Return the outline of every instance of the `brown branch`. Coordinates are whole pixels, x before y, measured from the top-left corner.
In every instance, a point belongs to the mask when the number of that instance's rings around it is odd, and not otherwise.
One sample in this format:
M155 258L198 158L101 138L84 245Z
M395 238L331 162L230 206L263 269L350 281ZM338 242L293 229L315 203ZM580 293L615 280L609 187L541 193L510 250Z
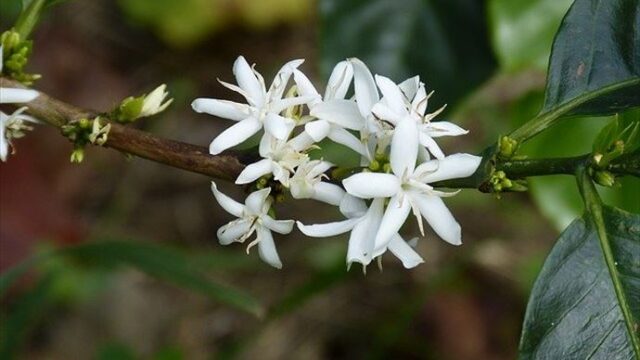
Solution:
M106 142L103 146L112 148L116 150L170 166L209 176L213 178L234 181L240 173L249 159L247 155L235 152L226 152L220 155L210 155L207 148L177 141L161 138L139 130L111 121L111 128ZM75 120L94 118L99 113L79 108L51 97L41 92L36 99L26 104L28 113L42 121L59 128L68 123ZM0 77L0 87L15 88L25 88L21 83L4 77ZM111 119L101 117L107 120Z

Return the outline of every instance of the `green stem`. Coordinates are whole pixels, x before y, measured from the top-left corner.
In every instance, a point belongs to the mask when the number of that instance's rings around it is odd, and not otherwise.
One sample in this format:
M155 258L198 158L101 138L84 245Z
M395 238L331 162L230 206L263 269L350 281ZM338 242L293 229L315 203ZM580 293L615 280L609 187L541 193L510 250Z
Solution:
M15 25L15 29L20 36L20 40L26 40L29 36L38 20L47 0L32 0L27 7L23 9L18 18Z
M577 182L586 207L587 212L590 216L596 228L603 255L613 284L615 293L622 313L631 344L637 359L640 359L640 342L634 324L634 320L630 308L617 268L610 241L605 226L603 214L602 202L588 172L587 166L580 166L577 170L576 174Z

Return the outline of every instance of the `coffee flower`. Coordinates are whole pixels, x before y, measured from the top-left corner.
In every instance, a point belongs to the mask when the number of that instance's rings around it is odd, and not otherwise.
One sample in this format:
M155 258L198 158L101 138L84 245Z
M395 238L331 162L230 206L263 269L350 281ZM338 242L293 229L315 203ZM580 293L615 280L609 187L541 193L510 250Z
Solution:
M233 69L238 85L235 85L220 81L223 86L242 95L246 99L247 105L227 100L204 98L195 99L191 106L196 112L205 113L238 122L231 126L214 139L210 145L210 153L214 155L243 142L264 128L266 133L280 140L286 140L296 124L295 120L281 115L285 109L310 102L314 98L302 96L283 98L284 91L293 71L302 64L304 60L294 60L286 63L280 70L267 91L264 78L248 64L244 57L239 56L234 64Z
M381 173L358 173L342 181L346 190L351 195L365 199L390 198L375 239L375 249L385 248L391 239L400 229L406 220L410 211L414 212L423 233L421 217L425 219L442 239L454 245L461 245L461 232L460 227L440 197L451 195L436 190L428 184L435 181L466 177L474 173L482 158L466 154L458 154L439 160L428 161L416 167L418 151L418 137L413 122L408 118L398 124L394 131L390 155L391 174Z
M268 214L270 210L272 201L269 196L271 189L267 188L251 193L246 199L244 205L238 202L220 192L217 188L216 184L212 181L212 189L214 196L220 205L224 210L239 218L223 226L218 230L217 234L219 241L222 245L226 245L236 242L242 243L255 233L257 237L247 247L247 253L249 253L250 248L257 244L260 258L271 266L278 268L282 268L282 263L278 255L271 232L272 231L282 234L287 234L291 232L294 224L294 220L275 220Z

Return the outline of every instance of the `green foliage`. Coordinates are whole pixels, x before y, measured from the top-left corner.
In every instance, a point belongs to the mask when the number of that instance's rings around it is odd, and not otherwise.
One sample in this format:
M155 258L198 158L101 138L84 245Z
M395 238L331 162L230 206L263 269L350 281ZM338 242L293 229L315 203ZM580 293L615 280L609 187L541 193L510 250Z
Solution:
M335 63L349 57L358 57L367 63L373 72L387 74L397 81L418 74L428 87L437 93L430 101L436 107L445 102L453 103L487 78L495 68L495 61L488 42L486 25L482 15L484 11L482 3L474 0L441 0L431 1L409 0L405 1L367 0L348 1L338 0L321 0L320 4L321 18L321 65L324 73L328 74Z
M109 241L89 243L65 248L51 252L47 255L40 255L39 261L27 260L29 265L21 265L0 275L1 290L6 291L14 281L32 265L50 256L55 257L61 256L69 258L81 264L111 268L119 266L130 266L157 278L187 289L197 292L228 305L253 314L260 317L265 311L255 298L237 289L216 283L206 276L201 262L192 263L191 257L180 250L170 247L138 242ZM4 295L0 291L0 296Z
M632 0L598 1L591 0L577 0L571 7L560 27L553 45L544 104L542 113L554 112L560 107L570 106L565 115L585 114L592 115L612 114L633 106L640 106L640 40L640 28L637 15L640 11L640 2Z
M492 44L502 69L510 71L533 67L543 70L547 68L551 45L555 34L565 13L571 4L573 0L491 0L487 3L490 20Z
M595 226L589 214L571 224L563 233L552 250L534 286L526 313L519 353L523 359L544 358L558 358L562 353L564 358L588 358L631 359L634 353L625 324L619 300L616 296L612 279L605 262ZM604 220L616 263L632 313L637 323L640 319L640 284L637 280L640 276L640 215L627 213L613 208L604 208Z

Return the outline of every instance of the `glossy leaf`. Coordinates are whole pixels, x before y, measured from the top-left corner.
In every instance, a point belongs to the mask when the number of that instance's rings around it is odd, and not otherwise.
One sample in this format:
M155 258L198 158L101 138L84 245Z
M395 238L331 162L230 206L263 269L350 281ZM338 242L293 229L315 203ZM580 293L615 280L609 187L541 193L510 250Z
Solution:
M547 68L552 42L564 15L571 4L573 0L490 0L488 5L491 27L492 44L502 68L508 71L529 67L533 67L543 70Z
M321 67L326 75L337 62L349 57L358 57L365 61L374 73L386 74L398 82L416 74L436 93L430 102L436 106L446 102L451 103L486 79L495 68L495 61L490 48L484 16L484 2L473 0L437 0L431 1L411 0L399 1L377 0L320 0L321 29Z
M640 31L640 2L633 0L575 0L562 22L553 44L548 73L544 104L539 115L509 135L520 142L531 138L554 124L562 117L574 115L607 115L621 112L626 109L640 106Z
M520 347L521 359L545 358L586 359L633 359L632 335L627 331L619 299L616 295L611 275L607 267L592 217L586 216L576 220L563 232L546 261L533 289L526 312ZM604 223L626 301L636 324L640 321L640 215L628 213L614 208L605 207L603 213Z
M640 37L640 2L633 0L576 0L565 17L554 42L550 64L543 112L548 112L571 103L571 108L564 115L581 114L611 114L627 108L640 105Z

